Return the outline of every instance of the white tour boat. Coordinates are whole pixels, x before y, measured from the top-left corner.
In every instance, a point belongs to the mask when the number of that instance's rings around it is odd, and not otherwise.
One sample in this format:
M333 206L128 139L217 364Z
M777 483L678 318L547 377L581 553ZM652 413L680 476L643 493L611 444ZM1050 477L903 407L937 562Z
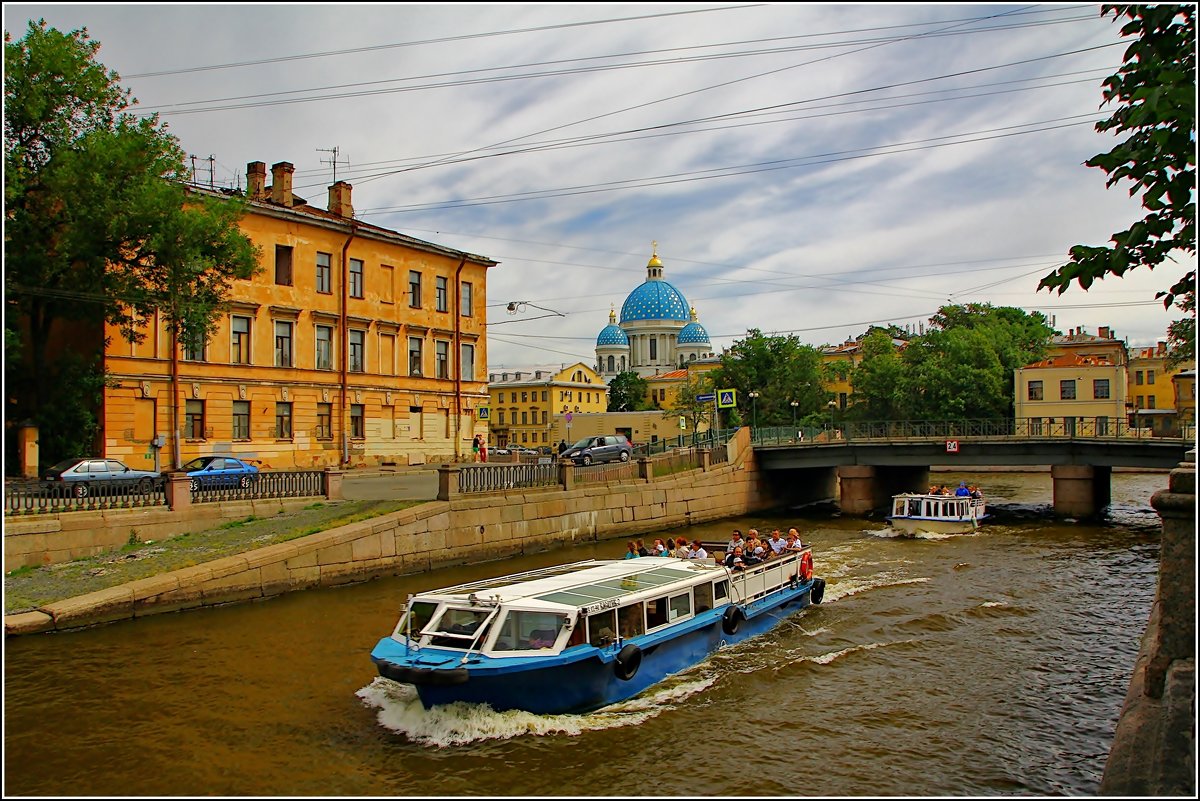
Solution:
M891 514L887 519L892 528L911 535L922 533L939 534L953 534L970 533L977 529L986 515L984 499L965 496L949 496L938 494L903 493L893 496Z

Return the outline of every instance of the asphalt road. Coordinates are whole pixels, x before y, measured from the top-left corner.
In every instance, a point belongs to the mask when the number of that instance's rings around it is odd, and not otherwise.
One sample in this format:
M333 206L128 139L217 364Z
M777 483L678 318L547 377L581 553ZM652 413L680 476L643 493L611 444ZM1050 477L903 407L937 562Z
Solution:
M376 474L357 476L348 473L343 478L342 490L344 498L348 500L435 500L438 492L438 472L434 469L426 470L408 470L391 474Z

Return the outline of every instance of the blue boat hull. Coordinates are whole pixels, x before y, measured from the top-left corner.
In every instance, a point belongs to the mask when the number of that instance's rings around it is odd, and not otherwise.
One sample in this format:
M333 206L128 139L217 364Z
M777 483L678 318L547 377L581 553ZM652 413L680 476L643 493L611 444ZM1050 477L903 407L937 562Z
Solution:
M457 702L488 704L497 711L520 709L539 714L587 712L632 697L673 674L699 663L723 644L733 644L770 630L789 614L820 601L825 582L816 578L743 607L735 632L722 618L733 607L726 605L702 613L675 628L643 635L600 649L585 644L548 657L491 658L473 654L462 664L462 652L427 647L410 653L407 646L388 637L380 640L371 655L382 677L414 684L425 708ZM630 678L622 678L633 663L617 659L622 649L632 644L640 650L640 662Z

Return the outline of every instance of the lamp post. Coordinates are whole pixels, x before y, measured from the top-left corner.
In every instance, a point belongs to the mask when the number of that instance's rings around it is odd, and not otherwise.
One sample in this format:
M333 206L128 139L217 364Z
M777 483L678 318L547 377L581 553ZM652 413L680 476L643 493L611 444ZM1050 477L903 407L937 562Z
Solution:
M796 426L796 420L797 408L799 404L797 400L793 400L789 403L792 409L793 417L793 430Z
M750 391L748 394L752 403L752 428L757 429L756 414L756 401L759 396L759 392L755 391Z

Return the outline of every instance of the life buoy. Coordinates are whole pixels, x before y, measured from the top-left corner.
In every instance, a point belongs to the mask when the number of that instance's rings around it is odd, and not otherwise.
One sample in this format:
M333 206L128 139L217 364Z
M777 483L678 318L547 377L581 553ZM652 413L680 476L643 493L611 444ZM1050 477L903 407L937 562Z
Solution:
M816 578L810 591L810 601L814 604L820 604L822 601L826 583L824 579Z
M730 606L724 613L722 619L722 629L728 635L732 635L736 633L740 627L742 620L744 620L744 614L741 609L735 606Z
M813 575L813 561L811 553L807 551L802 554L800 565L800 576L803 581L809 581Z
M637 645L627 644L619 651L614 664L614 671L617 678L626 681L632 679L640 667L643 655L641 650Z

